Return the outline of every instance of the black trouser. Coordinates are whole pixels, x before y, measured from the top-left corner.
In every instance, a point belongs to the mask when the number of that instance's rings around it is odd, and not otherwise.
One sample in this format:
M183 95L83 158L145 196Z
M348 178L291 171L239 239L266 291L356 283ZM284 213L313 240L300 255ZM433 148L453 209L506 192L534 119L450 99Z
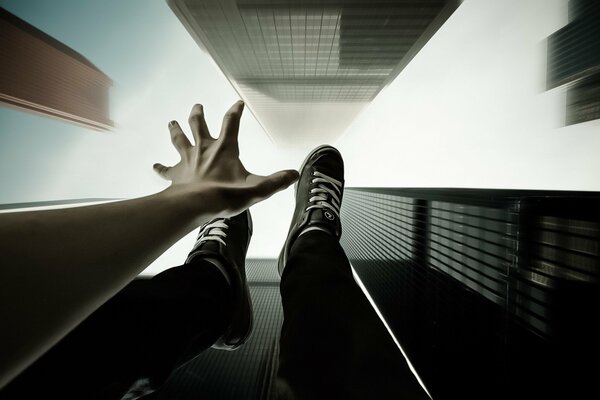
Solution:
M223 277L212 265L201 260L191 264L170 269L148 280L136 280L110 300L0 393L0 397L31 398L37 393L46 397L51 393L61 393L61 398L118 398L138 377L147 376L155 383L163 382L172 370L211 345L220 336L231 315L230 291ZM284 320L281 337L278 391L281 399L350 398L426 398L394 343L353 278L349 263L338 241L332 236L320 231L311 231L297 239L291 250L281 283Z
M280 343L280 361L278 373L278 390L280 399L413 399L428 398L409 369L402 355L363 293L353 278L349 262L337 239L327 233L319 231L310 231L297 239L292 248L281 280L281 293L284 312L284 319Z
M161 383L178 366L213 344L223 331L231 315L230 289L222 274L211 263L201 260L193 263L169 269L149 279L138 279L131 283L96 311L56 345L0 392L0 398L21 399L53 398L68 399L119 399L139 377L149 377L153 383Z

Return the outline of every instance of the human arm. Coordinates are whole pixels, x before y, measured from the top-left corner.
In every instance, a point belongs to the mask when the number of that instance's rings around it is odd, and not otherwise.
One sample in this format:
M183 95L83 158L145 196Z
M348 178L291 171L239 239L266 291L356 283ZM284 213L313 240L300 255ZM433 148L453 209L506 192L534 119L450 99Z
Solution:
M181 156L181 161L173 167L155 166L156 172L173 183L166 190L146 197L92 206L54 210L0 214L0 347L0 387L5 385L98 307L117 292L176 241L199 225L217 216L234 215L292 184L299 177L295 170L282 171L266 177L250 174L240 162L237 138L243 103L238 102L226 113L218 140L211 137L206 126L201 105L194 106L189 121L195 144L191 144L177 123L170 124L169 128L173 144Z

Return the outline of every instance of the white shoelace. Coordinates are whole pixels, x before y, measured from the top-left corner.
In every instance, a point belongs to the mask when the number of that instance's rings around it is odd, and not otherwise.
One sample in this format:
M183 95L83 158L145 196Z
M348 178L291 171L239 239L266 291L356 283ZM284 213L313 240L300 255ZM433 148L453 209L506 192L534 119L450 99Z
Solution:
M207 241L217 241L221 243L226 247L226 244L223 238L227 237L227 233L223 230L228 228L228 226L225 222L225 219L218 219L205 225L200 231L198 235L198 238L192 252L198 248L201 244Z
M226 246L226 242L222 239L228 236L225 230L229 227L226 223L227 219L222 218L211 221L201 228L194 246L190 252L185 262L187 264L191 262L195 257L195 253L202 244L208 241L216 241ZM229 274L220 262L211 262L224 276L228 284L230 284Z
M339 220L340 216L342 181L341 182L318 171L314 171L312 175L316 177L312 179L311 183L317 183L317 186L310 190L310 194L314 196L309 198L309 203L313 203L304 210L308 211L312 209L327 209L333 212ZM330 185L334 190L330 189L326 184Z

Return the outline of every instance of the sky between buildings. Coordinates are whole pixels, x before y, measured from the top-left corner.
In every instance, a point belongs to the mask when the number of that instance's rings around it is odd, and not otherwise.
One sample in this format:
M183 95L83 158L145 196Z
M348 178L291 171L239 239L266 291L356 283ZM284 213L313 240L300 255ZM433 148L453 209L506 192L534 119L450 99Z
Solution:
M600 120L565 127L565 93L560 89L545 91L545 39L567 23L567 0L466 0L407 67L356 119L344 135L335 143L345 157L347 186L516 188L575 190L600 190ZM115 129L107 134L9 108L0 108L0 203L7 203L93 197L134 197L160 191L168 185L152 173L152 163L174 164L178 157L170 142L166 123L175 118L185 125L192 104L203 103L209 126L216 135L222 115L238 96L207 54L201 51L163 0L150 1L4 0L1 6L81 53L114 80L110 100ZM310 148L277 149L250 113L246 113L241 121L240 146L242 160L250 171L265 175L282 168L298 168ZM254 219L254 234L248 257L276 257L283 243L294 206L293 188L251 208ZM145 271L151 274L184 261L196 233L191 233Z

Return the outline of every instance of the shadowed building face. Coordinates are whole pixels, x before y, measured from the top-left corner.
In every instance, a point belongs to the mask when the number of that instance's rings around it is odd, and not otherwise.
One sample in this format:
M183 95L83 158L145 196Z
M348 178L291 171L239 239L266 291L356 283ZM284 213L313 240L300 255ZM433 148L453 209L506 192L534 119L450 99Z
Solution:
M288 0L169 0L170 6L200 46L208 52L252 111L272 140L282 146L311 146L325 142L331 142L341 135L356 116L380 91L396 77L458 6L459 1L437 0L422 1L384 0L373 2L361 0L292 1Z

